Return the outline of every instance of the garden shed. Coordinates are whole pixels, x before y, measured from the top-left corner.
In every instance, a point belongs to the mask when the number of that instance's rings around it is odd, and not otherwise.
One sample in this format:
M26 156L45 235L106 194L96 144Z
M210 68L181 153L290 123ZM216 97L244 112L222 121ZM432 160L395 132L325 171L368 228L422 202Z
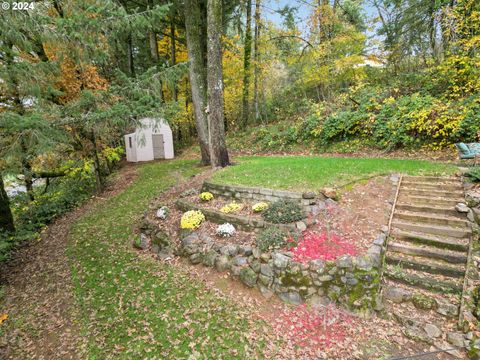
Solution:
M134 132L124 136L126 149L126 155L127 161L131 162L150 161L156 159L170 159L174 158L174 154L172 130L166 121L162 119L143 118L140 121Z

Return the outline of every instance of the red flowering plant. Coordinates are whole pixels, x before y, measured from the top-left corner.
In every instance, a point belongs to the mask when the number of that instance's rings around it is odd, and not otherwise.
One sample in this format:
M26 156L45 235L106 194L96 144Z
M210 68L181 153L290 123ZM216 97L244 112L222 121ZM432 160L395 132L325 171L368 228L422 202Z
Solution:
M353 256L357 254L357 250L355 246L346 241L338 235L333 233L329 234L326 231L319 234L309 231L305 231L300 238L295 246L289 250L294 253L294 261L302 263L308 263L309 261L318 259L323 260L334 260L339 256L347 254Z

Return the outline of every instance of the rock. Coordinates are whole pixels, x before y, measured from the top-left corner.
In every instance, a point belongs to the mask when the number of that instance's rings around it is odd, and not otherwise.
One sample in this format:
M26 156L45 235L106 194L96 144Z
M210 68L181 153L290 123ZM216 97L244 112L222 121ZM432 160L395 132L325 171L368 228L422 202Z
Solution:
M467 214L467 219L472 222L473 222L477 221L475 220L474 211L473 213L472 209L469 209L468 213Z
M230 261L227 255L221 255L217 257L215 263L215 267L217 271L222 272L228 270L230 267Z
M265 286L269 287L271 286L273 282L273 278L262 274L259 274L258 281Z
M338 195L337 191L333 188L329 187L324 187L320 192L326 197L330 199L336 200L338 199Z
M270 265L266 264L261 264L260 267L260 273L268 277L273 277L273 270Z
M331 302L327 297L323 296L316 295L312 295L308 300L308 302L312 307L316 307L318 308L326 306L330 304Z
M424 329L427 335L431 338L436 338L440 336L441 336L442 332L441 331L437 326L433 324L427 323L424 327Z
M270 254L268 253L263 253L260 255L260 259L261 261L266 263L267 262L270 260Z
M478 207L476 206L480 205L480 191L471 189L465 193L465 198L467 202L467 204L471 207Z
M230 244L224 246L220 249L220 253L223 255L228 255L233 256L237 255L238 251L238 246Z
M262 285L259 285L258 287L263 297L267 299L270 299L274 294L271 290L266 287Z
M151 249L153 253L158 254L160 250L160 249L159 245L153 244L152 245Z
M311 271L315 272L318 274L324 273L323 272L325 268L325 262L321 260L313 260L309 262L309 263Z
M367 271L371 270L373 266L372 262L370 258L366 256L362 256L355 258L355 260L356 268L360 270Z
M305 192L303 193L302 194L302 198L305 199L314 199L316 196L315 192Z
M299 221L297 222L296 223L296 227L298 230L303 232L304 231L307 229L307 225L303 221Z
M258 260L254 260L250 262L250 267L255 273L259 273L260 271L261 265L259 261Z
M256 248L253 248L252 250L252 254L254 258L259 259L261 255L261 253L260 249Z
M273 253L272 257L273 259L273 263L276 268L282 269L286 268L290 259L289 258L283 254L279 253Z
M402 331L407 338L417 341L420 341L425 342L429 344L433 344L433 338L429 337L425 330L415 326L406 326Z
M281 300L287 303L297 305L301 304L303 302L301 297L299 293L297 292L283 292L278 294Z
M480 209L478 208L473 208L472 210L473 212L474 219L479 225L480 223Z
M250 257L253 253L253 250L251 246L246 245L244 246L240 246L239 249L240 254L242 254L248 257L249 255Z
M189 189L188 189L184 191L180 194L180 197L186 197L198 194L200 192L197 189L191 188Z
M458 306L455 305L450 303L437 300L437 312L443 315L452 317L456 317L458 314Z
M254 287L257 281L258 276L257 275L251 268L247 267L244 267L246 268L241 269L239 275L242 282L249 287Z
M392 287L388 287L383 291L383 296L384 298L396 303L401 303L409 300L411 296L411 294L407 291L401 288Z
M351 268L353 267L353 263L352 258L348 255L343 255L338 258L337 258L335 262L338 268Z
M389 230L389 229L387 225L382 225L381 230L384 234L388 234Z
M148 246L149 240L146 234L142 233L140 235L140 242L136 246L142 250L144 250L148 248Z
M231 266L230 270L232 275L235 276L239 276L240 274L241 269L242 271L242 267L236 266Z
M242 256L236 256L233 260L233 265L236 266L243 266L247 265L247 258Z
M385 307L382 300L381 296L377 295L375 298L374 302L374 306L373 307L375 311L383 311Z
M198 253L193 253L189 258L191 263L194 264L198 264L202 262L202 254Z
M456 210L461 213L468 213L469 211L469 207L464 203L458 203L455 207Z
M381 247L383 247L385 244L386 238L386 234L384 233L382 233L377 236L378 237L374 240L373 244L377 245Z
M193 244L195 244L199 242L199 237L197 233L196 232L192 232L181 240L182 246L187 246Z
M419 294L414 294L411 299L412 302L416 308L421 309L428 310L433 309L436 307L436 303L435 299L426 296L422 294L418 293Z
M441 350L445 350L453 348L452 347L452 346L446 342L442 340L438 340L434 342L434 346L439 349ZM461 353L457 350L448 350L450 351L445 351L449 354L455 357L455 358L462 359L464 358Z
M329 275L324 275L317 278L317 280L321 282L326 282L331 281L333 280L333 276Z
M463 334L458 332L448 332L447 335L447 341L451 344L457 347L463 347L464 345L464 341L465 339Z
M214 267L216 259L218 255L214 250L209 250L205 255L202 260L203 264L210 267Z

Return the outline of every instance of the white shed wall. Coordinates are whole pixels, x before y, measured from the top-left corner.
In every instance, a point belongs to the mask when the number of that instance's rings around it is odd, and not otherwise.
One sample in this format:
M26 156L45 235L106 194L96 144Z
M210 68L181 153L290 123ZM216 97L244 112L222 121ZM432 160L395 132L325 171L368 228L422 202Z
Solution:
M163 134L165 159L174 159L173 135L170 126L163 120L157 120L149 118L144 119L140 120L141 125L135 130L135 133L125 135L124 140L125 138L126 153L127 161L135 162L142 161L149 161L154 160L154 155L152 134ZM129 136L133 136L132 148L129 147Z

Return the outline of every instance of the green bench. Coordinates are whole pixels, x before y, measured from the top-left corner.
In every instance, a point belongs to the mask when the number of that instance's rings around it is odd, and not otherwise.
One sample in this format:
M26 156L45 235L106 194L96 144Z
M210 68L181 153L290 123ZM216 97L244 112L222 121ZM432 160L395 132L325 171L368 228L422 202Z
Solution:
M479 159L480 157L480 143L457 143L455 145L460 155L460 159L474 159L474 165L476 165L478 157Z

